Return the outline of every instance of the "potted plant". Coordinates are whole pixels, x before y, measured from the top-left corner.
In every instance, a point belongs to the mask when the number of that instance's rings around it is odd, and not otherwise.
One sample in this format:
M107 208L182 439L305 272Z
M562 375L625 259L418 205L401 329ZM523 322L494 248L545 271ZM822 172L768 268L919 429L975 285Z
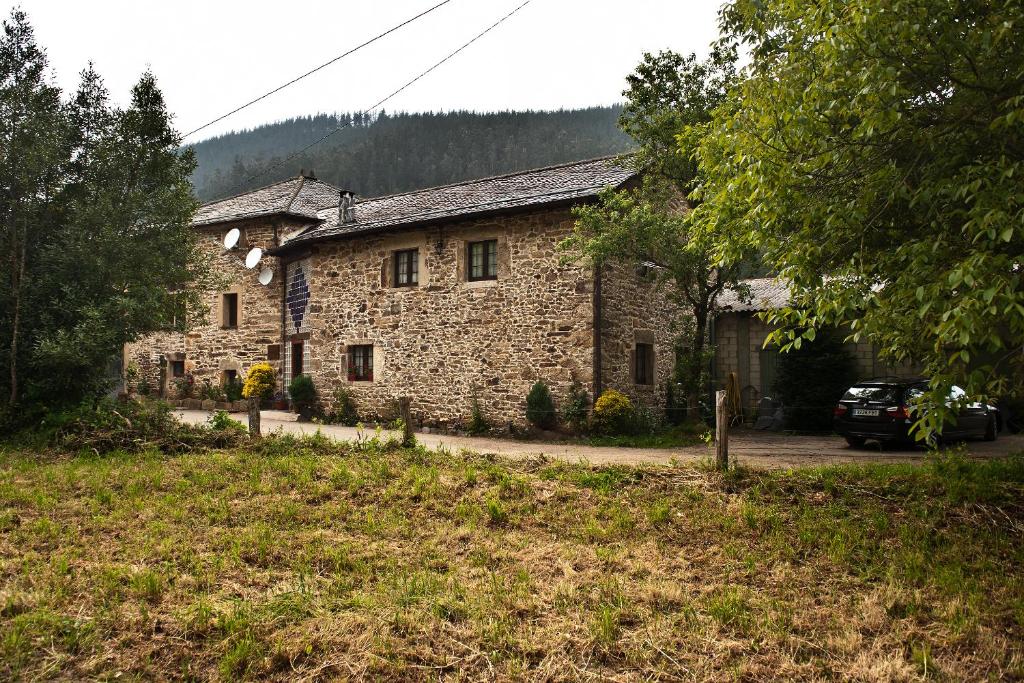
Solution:
M274 391L276 386L276 370L268 363L257 363L250 368L242 386L241 396L246 399L255 399L261 403L265 403L273 397L277 399L281 394L275 395Z
M291 380L288 389L292 402L302 421L309 421L312 417L313 411L317 402L317 392L311 377L307 375L298 375Z

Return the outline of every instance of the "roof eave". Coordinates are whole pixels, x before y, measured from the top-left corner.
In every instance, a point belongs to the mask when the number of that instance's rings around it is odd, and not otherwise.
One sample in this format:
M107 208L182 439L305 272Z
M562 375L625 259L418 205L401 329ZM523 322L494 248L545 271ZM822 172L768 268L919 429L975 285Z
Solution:
M592 203L599 199L597 194L578 197L570 197L543 203L528 204L512 207L504 207L454 215L438 216L417 220L368 227L364 229L299 241L293 240L266 252L273 256L282 256L293 250L326 242L332 242L390 231L422 228L440 224L461 222L499 216L527 213L540 210L550 210L579 204ZM624 182L612 188L619 189Z

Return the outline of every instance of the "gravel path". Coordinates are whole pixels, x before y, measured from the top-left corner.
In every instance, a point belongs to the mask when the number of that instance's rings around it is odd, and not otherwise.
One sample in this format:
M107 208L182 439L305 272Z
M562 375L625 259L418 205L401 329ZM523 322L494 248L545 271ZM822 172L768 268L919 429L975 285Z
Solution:
M730 435L730 455L733 460L749 467L768 468L784 468L830 464L864 462L913 462L923 460L927 455L924 450L883 450L870 444L862 449L850 448L842 438L833 436L798 436L736 428ZM445 447L456 452L463 449L512 457L535 457L544 456L570 461L586 461L592 464L636 464L643 463L666 464L674 460L694 462L713 457L713 448L702 445L679 448L647 448L603 447L561 443L523 441L490 438L416 433L417 440L430 448ZM261 426L264 433L279 430L294 434L312 434L319 430L326 435L339 440L355 440L359 433L356 428L337 425L320 425L296 422L295 415L281 411L262 411ZM971 457L997 457L1024 451L1024 434L1012 435L1003 433L996 442L971 441L967 445ZM211 413L197 410L177 410L176 414L182 421L193 424L207 422ZM231 414L234 419L247 423L247 416L243 413ZM366 430L363 436L372 436L372 430Z

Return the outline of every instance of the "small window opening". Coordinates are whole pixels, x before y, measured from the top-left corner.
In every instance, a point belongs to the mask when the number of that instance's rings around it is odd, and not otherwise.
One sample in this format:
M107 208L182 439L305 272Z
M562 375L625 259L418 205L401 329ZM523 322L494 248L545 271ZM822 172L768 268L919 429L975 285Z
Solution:
M225 328L236 328L238 325L238 293L224 293L222 300L222 306L223 318L222 323Z
M468 244L467 253L467 272L469 281L497 280L497 240L486 240L484 241L472 242Z
M292 344L291 364L292 376L293 378L303 374L304 370L304 343L300 341Z
M349 381L373 381L373 345L355 345L348 348L348 377Z
M418 249L410 249L408 250L396 251L393 256L394 269L393 276L393 287L410 287L418 285Z
M654 349L653 344L641 343L637 343L635 351L635 372L634 379L636 384L649 385L654 384Z
M185 364L184 360L174 360L170 361L172 377L179 378L185 376Z

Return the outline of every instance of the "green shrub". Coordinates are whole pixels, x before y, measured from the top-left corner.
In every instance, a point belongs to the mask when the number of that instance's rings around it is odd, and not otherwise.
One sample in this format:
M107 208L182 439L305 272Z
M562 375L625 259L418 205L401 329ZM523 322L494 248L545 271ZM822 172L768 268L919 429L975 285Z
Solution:
M224 393L227 400L232 402L241 400L243 397L243 390L244 386L241 380L236 377L228 378L223 387Z
M254 365L250 368L245 380L242 391L243 398L256 398L260 400L268 400L273 396L276 385L276 373L273 367L268 363L259 363Z
M193 397L195 389L194 377L190 372L173 380L175 396L180 399L187 399Z
M309 411L316 405L318 397L317 392L312 379L309 375L298 375L291 380L288 389L289 395L296 408L301 412Z
M539 429L551 429L557 424L557 418L554 403L547 385L542 381L538 380L532 387L527 397L526 419Z
M199 398L202 400L210 400L220 402L226 401L226 396L223 388L218 385L213 384L210 379L204 379L203 384L199 391Z
M471 415L469 423L467 427L467 432L471 435L480 435L486 433L491 429L483 414L478 397L474 394L472 398L471 411Z
M211 429L216 430L224 430L246 432L245 426L240 422L231 418L227 412L222 410L217 410L210 418L208 422Z
M570 388L562 414L563 420L576 432L583 432L587 428L589 397L587 393L579 382L574 381Z
M608 389L602 393L595 404L593 415L593 425L596 431L605 434L622 434L631 433L634 429L635 410L631 400L623 394L613 389Z
M355 426L360 422L360 418L355 401L350 390L346 387L340 386L333 391L334 403L334 409L327 418L330 423L340 424L348 426Z

